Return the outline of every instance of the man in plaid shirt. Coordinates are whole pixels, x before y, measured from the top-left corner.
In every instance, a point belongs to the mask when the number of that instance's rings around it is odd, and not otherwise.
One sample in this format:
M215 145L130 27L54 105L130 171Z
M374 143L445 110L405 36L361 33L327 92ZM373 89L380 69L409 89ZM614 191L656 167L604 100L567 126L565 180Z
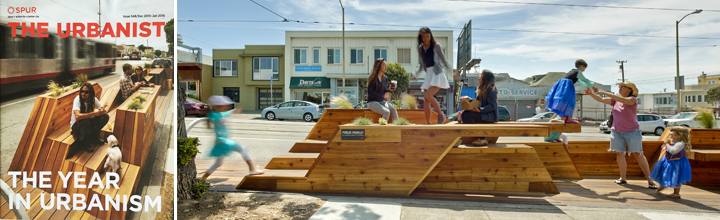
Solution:
M136 91L140 86L139 82L134 84L133 83L130 76L132 75L132 65L126 63L122 66L124 74L121 77L120 81L121 93L123 101L130 97L134 91Z

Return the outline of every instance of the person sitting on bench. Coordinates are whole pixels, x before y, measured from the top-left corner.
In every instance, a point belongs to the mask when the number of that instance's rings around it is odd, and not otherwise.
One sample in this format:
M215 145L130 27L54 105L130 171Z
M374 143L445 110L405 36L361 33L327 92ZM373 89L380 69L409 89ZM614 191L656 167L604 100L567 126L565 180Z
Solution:
M141 66L137 66L135 69L135 74L131 76L131 79L134 84L139 82L141 87L153 87L156 85L152 83L149 83L143 76L143 69Z
M490 123L498 122L499 118L499 113L497 109L497 90L495 86L494 75L490 70L484 69L478 79L478 86L476 90L476 96L475 100L479 100L479 108L472 106L472 110L466 110L459 113L463 124ZM471 143L474 145L479 146L484 146L488 144L484 137L481 137ZM463 96L459 98L470 103L474 100L467 96Z
M368 79L368 93L367 104L368 108L374 112L381 114L387 122L392 115L393 122L398 119L397 109L389 102L391 91L395 91L396 84L388 86L388 77L384 74L387 70L387 66L384 58L378 58L375 62L371 73Z
M84 83L80 88L79 94L74 100L73 104L70 124L71 126L71 133L75 139L71 146L72 150L80 150L82 148L90 153L94 150L94 146L103 144L106 142L100 138L100 131L109 122L109 117L107 111L101 103L95 96L95 92L93 86L89 83Z
M141 84L137 83L133 83L131 79L132 72L132 67L133 66L128 63L124 63L122 67L124 73L123 74L120 79L121 96L122 100L120 101L124 101L127 99L131 96L133 92L137 91Z

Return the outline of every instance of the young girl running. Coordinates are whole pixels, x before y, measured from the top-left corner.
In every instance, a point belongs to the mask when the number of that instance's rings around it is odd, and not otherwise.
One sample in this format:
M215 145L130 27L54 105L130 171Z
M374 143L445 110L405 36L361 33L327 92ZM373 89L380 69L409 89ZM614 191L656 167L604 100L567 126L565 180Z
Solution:
M575 124L580 123L576 120L572 120L572 115L575 107L576 93L574 85L577 82L584 87L596 89L593 82L584 77L583 73L587 67L587 63L583 59L578 59L575 63L576 68L568 72L565 77L556 82L549 92L545 99L547 100L546 110L551 111L563 117L565 123L571 123Z
M231 112L231 105L235 103L226 96L212 96L208 99L208 103L212 107L211 111L208 115L208 127L210 123L214 124L216 136L215 144L210 153L210 157L217 157L216 162L206 171L201 180L206 180L216 169L222 165L224 158L233 151L240 153L248 165L250 170L250 175L257 175L264 174L264 172L256 167L252 162L250 157L245 147L232 141L228 136L228 133L226 125L226 118L232 113L240 113L242 109L237 109Z
M689 161L686 155L686 150L691 150L689 129L681 126L676 126L674 127L670 127L670 133L663 146L665 153L665 157L661 158L656 164L649 177L660 184L660 186L657 190L657 194L662 194L661 191L668 186L674 188L674 192L666 196L669 198L680 199L680 191L681 185L691 181L691 169Z

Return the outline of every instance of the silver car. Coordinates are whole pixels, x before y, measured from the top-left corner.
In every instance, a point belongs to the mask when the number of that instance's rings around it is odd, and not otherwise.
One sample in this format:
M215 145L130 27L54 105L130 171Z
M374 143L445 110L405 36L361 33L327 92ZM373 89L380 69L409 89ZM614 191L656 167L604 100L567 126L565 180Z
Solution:
M551 112L544 112L533 116L529 118L526 118L518 119L517 122L548 122L555 113Z
M636 115L638 123L642 133L652 133L658 136L662 135L666 127L664 121L660 116L651 114L640 114ZM600 130L605 133L610 133L611 129L607 125L607 121L604 121L599 127Z
M307 122L317 121L321 116L324 111L324 107L322 107L314 103L305 101L288 101L263 109L261 116L268 120L272 120L279 119L277 120L292 119L301 119Z

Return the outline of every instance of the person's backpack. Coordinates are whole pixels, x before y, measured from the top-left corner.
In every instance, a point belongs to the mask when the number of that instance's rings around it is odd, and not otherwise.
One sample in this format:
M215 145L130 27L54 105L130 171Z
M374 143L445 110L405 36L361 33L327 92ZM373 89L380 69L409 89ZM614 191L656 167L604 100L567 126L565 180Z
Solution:
M613 116L611 111L611 114L608 119L607 124L608 128L612 128L613 120Z

